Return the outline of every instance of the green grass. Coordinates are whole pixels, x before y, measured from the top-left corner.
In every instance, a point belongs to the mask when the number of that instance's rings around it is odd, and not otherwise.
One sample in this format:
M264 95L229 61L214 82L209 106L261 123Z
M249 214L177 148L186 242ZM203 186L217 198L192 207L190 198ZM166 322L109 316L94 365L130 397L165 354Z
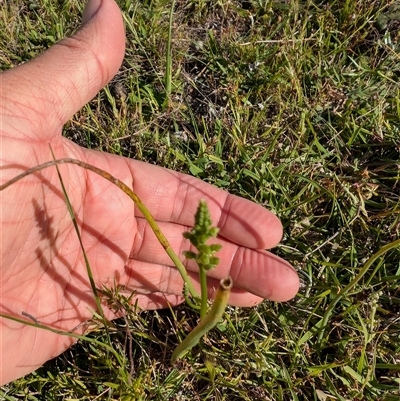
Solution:
M229 309L225 320L175 368L168 363L173 348L196 323L197 316L184 306L173 310L139 313L117 292L108 294L114 305L128 309L127 318L115 322L108 334L99 327L89 335L107 344L107 335L127 363L122 368L106 350L83 341L33 374L0 388L0 399L162 400L400 400L400 247L393 247L371 264L359 281L354 281L369 259L383 247L399 238L400 222L400 21L383 18L393 2L368 0L340 1L176 0L173 17L171 71L167 67L169 13L172 2L163 0L121 1L128 36L125 62L113 82L68 123L63 134L81 145L154 163L187 173L271 208L283 221L285 232L281 245L274 251L295 265L304 283L296 299L283 305L267 302L253 309ZM83 1L50 1L11 0L0 4L0 65L3 70L30 59L78 27ZM328 325L321 336L315 326L325 317ZM333 305L336 295L345 288L350 289Z

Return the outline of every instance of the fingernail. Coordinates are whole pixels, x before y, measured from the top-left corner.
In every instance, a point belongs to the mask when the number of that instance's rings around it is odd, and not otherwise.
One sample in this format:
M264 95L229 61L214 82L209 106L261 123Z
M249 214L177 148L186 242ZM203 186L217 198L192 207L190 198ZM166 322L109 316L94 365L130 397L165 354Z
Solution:
M83 12L82 17L82 24L88 21L94 17L99 10L102 4L102 0L89 0L86 5Z

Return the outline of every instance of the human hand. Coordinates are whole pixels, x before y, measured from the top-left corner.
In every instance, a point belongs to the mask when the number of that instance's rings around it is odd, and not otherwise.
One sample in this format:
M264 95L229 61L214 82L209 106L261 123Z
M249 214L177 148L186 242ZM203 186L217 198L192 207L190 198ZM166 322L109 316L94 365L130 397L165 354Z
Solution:
M199 199L207 200L213 222L220 227L219 240L223 247L219 254L220 266L210 272L210 297L220 278L230 275L235 283L229 303L240 306L252 306L266 298L277 301L286 301L296 294L299 284L297 275L288 263L262 249L274 247L281 240L282 228L279 219L259 205L231 195L192 177L144 163L82 148L61 136L62 125L104 86L118 70L124 54L124 30L120 12L113 0L93 0L84 12L84 24L74 36L60 42L36 59L0 75L1 161L1 184L30 167L51 160L50 144L57 158L69 157L79 159L108 171L134 189L151 212L178 255L189 246L182 236L192 223ZM80 247L61 191L56 169L52 167L21 180L0 193L1 217L1 239L0 312L20 317L22 310L34 316L43 324L68 331L91 317L95 304ZM142 309L162 308L182 302L182 279L130 199L109 182L75 165L63 165L59 168L75 212L97 287L119 284L136 293L134 299ZM0 383L5 383L29 373L70 346L73 339L12 321L0 317ZM187 264L194 283L198 280L195 266ZM111 311L104 309L108 318L114 317Z

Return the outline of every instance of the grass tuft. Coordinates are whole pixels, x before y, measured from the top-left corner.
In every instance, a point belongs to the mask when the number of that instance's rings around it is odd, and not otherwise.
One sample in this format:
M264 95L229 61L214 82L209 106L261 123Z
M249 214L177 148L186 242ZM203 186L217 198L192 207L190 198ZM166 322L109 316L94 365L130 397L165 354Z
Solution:
M296 299L284 304L265 302L253 309L229 309L225 320L175 367L168 365L174 347L196 323L197 316L184 306L173 310L138 313L121 291L101 290L114 306L128 311L126 317L112 323L108 334L124 366L102 348L84 340L34 373L0 388L0 398L7 400L96 399L149 400L399 400L400 367L400 247L394 246L368 266L371 257L399 238L400 224L399 184L400 122L399 56L400 18L395 2L375 0L340 1L176 0L171 25L169 15L173 2L164 0L142 1L119 0L127 30L127 50L123 66L110 84L65 126L64 135L83 146L138 159L188 173L270 208L284 221L285 237L275 252L295 265L304 283ZM73 0L61 2L49 1L11 0L0 4L0 66L4 70L30 59L76 29L83 3ZM106 332L96 320L89 336L107 344ZM166 63L169 27L172 31L170 69ZM318 331L318 323L326 319L325 331Z

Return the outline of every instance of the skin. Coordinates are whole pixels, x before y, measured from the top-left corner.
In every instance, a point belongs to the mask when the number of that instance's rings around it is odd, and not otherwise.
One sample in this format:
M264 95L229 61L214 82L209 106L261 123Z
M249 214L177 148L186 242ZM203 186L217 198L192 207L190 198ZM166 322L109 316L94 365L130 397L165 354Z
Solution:
M220 267L210 272L210 297L221 278L231 275L234 283L229 302L238 306L253 306L265 298L277 301L285 301L295 296L299 286L298 276L288 263L263 250L275 246L281 239L282 227L277 217L260 206L222 191L192 177L141 162L82 148L61 136L62 126L110 80L119 69L124 54L125 38L121 14L113 0L92 0L84 11L84 24L73 37L64 39L34 60L0 74L0 180L1 184L30 167L51 160L50 144L57 158L71 157L94 165L112 173L134 190L150 210L178 255L190 246L181 233L188 230L200 199L207 200L213 222L220 227L219 241L224 247L218 254L221 259ZM55 168L48 168L14 184L0 193L1 237L0 312L20 317L23 311L37 318L40 323L64 330L70 330L91 317L95 306L82 255L63 197ZM182 303L182 279L131 200L108 181L75 165L61 165L60 170L80 227L83 240L97 286L125 285L128 291L136 291L135 299L142 309L162 308ZM35 370L46 361L60 354L73 344L73 339L2 318L0 318L0 383L4 384ZM197 287L198 277L195 266L189 263L187 267ZM106 308L107 318L116 317Z

